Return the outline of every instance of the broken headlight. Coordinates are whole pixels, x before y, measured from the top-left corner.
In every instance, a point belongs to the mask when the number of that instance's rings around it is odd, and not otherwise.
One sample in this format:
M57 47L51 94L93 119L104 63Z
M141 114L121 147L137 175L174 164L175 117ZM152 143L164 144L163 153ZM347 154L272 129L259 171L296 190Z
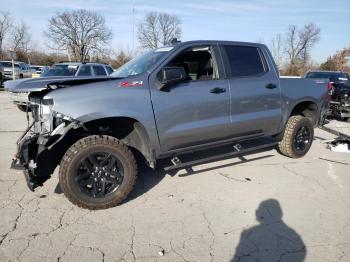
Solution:
M54 112L53 114L54 120L54 126L55 128L62 124L63 123L69 122L73 122L74 120L74 119L68 116L58 112Z
M40 127L41 133L48 133L52 131L53 129L53 125L52 108L54 104L53 98L46 96L45 95L41 101L39 115L40 115L39 120L40 118Z

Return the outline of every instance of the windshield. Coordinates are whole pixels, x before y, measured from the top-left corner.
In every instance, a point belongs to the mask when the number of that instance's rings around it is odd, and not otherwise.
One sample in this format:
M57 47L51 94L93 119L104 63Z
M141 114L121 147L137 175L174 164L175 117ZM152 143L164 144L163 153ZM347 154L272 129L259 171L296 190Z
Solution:
M0 65L4 67L12 67L12 62L0 62ZM19 65L18 64L14 64L14 67L19 68Z
M60 66L55 66L49 69L40 75L43 77L56 76L73 76L76 74L78 67L79 66L72 66L64 65L66 66L58 65Z
M147 52L133 59L127 63L120 67L109 76L111 76L115 77L122 78L130 76L138 75L143 73L149 69L158 61L169 51L172 50L169 48L161 48L159 49Z
M348 80L348 75L346 73L334 72L309 72L308 74L307 72L306 78L323 78L327 79L334 78L340 80Z

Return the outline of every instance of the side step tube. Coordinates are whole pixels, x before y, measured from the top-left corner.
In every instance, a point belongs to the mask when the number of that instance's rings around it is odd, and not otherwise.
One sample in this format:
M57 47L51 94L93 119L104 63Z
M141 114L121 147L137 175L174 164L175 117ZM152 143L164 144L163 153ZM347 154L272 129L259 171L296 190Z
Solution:
M254 153L261 151L264 149L273 147L277 145L277 142L272 142L274 143L269 143L253 147L245 148L244 148L239 144L234 145L233 147L235 151L227 153L204 158L198 160L186 162L182 163L176 155L172 160L171 160L174 165L170 166L164 168L164 171L168 171L172 170L179 169L190 166L194 166L200 164L207 163L213 161L235 156L235 157Z

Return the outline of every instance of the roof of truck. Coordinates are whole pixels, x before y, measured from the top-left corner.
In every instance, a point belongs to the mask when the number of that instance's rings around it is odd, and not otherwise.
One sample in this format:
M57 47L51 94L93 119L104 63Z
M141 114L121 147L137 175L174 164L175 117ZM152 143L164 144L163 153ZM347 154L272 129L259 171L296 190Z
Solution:
M257 46L265 46L264 44L251 42L234 41L220 40L192 40L190 41L178 42L173 45L175 46L192 45L211 44L232 44L238 45Z

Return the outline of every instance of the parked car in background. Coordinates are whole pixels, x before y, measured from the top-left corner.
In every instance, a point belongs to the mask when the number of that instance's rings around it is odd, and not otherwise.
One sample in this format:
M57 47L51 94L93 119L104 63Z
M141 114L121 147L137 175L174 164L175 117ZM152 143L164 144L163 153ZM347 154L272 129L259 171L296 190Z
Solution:
M328 81L331 86L335 87L339 84L349 81L350 78L348 74L344 72L338 71L310 71L305 74L304 78L319 79L324 79Z
M3 86L4 76L4 70L2 66L0 64L0 88L4 87Z
M113 70L111 66L105 64L93 63L83 63L67 62L54 64L51 68L49 68L40 75L40 77L50 79L50 81L60 81L59 79L63 77L65 78L69 77L75 79L75 78L98 77L104 77L110 74ZM17 106L21 111L26 112L28 109L30 112L30 108L27 107L28 99L29 92L18 92L20 93L9 92L9 97ZM35 84L37 80L36 78L29 80Z
M328 88L331 95L331 99L329 103L329 111L328 116L346 121L350 121L350 78L348 74L344 72L338 71L312 71L305 74L305 78L310 78L322 80L322 79L328 82Z
M332 93L331 100L329 103L330 111L330 115L341 120L350 122L350 80L339 83L335 86Z
M49 67L47 66L31 65L30 68L36 71L33 73L32 74L32 78L39 77L41 76L41 74L49 69Z
M125 64L108 77L97 77L49 79L42 78L7 82L4 87L14 93L29 92L29 105L32 110L33 122L17 142L17 153L11 167L24 169L28 187L33 190L50 178L57 165L60 165L59 180L63 192L70 201L81 207L91 209L109 208L122 202L133 189L138 172L135 156L139 156L153 169L158 160L169 157L174 165L164 168L168 170L182 168L230 156L242 155L275 147L284 155L293 158L300 158L308 152L313 141L314 127L323 124L324 112L328 103L327 84L321 84L309 79L281 79L271 54L266 46L261 44L223 41L191 41L146 52ZM222 154L188 162L181 155L229 144L231 150Z
M29 65L23 62L14 61L14 73L15 79L27 78L31 78L34 71L35 70L31 69ZM0 61L0 65L4 68L4 81L9 80L13 80L13 70L12 61Z
M43 73L42 72L41 77L66 76L75 76L79 77L94 76L106 76L113 72L113 70L111 66L105 64L93 63L80 63L70 62L66 62L64 63L59 63L55 64L49 69Z

